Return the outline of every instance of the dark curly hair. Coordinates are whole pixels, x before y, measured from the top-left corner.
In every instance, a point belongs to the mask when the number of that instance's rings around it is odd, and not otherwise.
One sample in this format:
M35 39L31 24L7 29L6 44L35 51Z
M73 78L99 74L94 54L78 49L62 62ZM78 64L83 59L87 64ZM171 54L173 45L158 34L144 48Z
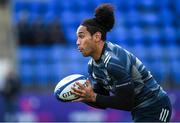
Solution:
M114 15L114 10L113 5L105 3L107 4L102 4L96 8L95 13L95 17L93 18L87 19L82 22L81 25L85 26L90 33L92 35L97 32L98 32L98 31L102 33L102 40L105 41L106 39L106 33L110 31L113 27L115 22Z

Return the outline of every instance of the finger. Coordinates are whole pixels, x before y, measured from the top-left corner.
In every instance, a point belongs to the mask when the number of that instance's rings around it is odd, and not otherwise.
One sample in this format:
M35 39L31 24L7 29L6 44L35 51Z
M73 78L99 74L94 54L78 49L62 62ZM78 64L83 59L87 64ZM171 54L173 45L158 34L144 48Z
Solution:
M79 89L84 89L84 88L83 84L82 84L78 82L76 82L76 86L77 85L81 88Z
M72 93L76 93L81 94L82 93L81 90L80 90L76 88L72 87L71 90L72 88Z
M81 96L81 94L74 91L71 91L71 93L79 97Z
M84 90L80 90L72 87L72 91L71 92L76 95L80 97L84 97L85 95L85 91Z

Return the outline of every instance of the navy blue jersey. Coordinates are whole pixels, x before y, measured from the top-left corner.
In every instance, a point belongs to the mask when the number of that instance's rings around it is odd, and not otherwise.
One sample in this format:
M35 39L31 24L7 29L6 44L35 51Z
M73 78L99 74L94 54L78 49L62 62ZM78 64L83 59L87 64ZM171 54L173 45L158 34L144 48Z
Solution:
M110 42L105 42L105 43L100 59L96 61L94 59L90 59L88 66L89 79L91 80L93 87L94 91L97 93L96 102L90 104L96 107L105 108L112 108L130 111L137 110L135 109L146 107L151 104L156 102L161 97L166 94L157 82L156 82L151 74L137 57L136 57L131 53L119 46Z

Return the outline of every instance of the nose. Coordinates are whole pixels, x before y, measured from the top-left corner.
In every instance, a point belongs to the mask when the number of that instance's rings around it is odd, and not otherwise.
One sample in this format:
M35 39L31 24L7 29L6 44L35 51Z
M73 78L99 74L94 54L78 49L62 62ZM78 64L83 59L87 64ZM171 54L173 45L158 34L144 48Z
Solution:
M77 45L79 46L80 45L80 41L81 40L77 39L76 44Z

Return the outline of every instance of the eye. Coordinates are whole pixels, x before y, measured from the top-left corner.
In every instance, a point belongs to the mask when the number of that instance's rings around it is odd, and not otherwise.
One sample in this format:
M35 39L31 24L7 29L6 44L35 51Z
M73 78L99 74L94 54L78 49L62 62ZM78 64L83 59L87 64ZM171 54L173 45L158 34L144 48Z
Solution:
M79 35L78 37L82 39L86 36L83 35Z

